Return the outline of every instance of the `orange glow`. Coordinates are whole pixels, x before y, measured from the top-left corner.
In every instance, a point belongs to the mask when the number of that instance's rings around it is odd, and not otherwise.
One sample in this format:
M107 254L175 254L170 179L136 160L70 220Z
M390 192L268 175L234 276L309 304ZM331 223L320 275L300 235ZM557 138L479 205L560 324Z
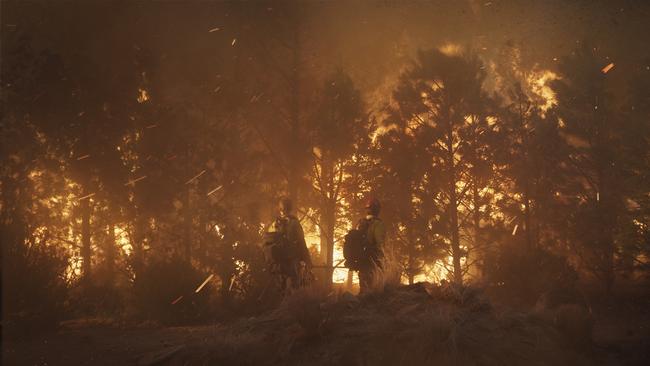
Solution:
M462 48L461 46L457 44L448 43L439 47L440 52L448 56L456 56L462 53Z
M550 86L550 82L559 79L559 76L555 73L549 70L533 70L526 79L526 80L531 92L542 99L543 103L541 107L542 112L545 112L557 104L557 101L555 93Z
M150 99L148 94L147 90L140 88L138 91L138 95L137 99L138 103L143 103L149 100Z

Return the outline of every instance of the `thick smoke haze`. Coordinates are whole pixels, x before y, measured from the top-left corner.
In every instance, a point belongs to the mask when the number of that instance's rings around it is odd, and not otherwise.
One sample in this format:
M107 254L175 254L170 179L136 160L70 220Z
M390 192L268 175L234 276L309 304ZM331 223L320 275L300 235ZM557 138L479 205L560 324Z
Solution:
M450 44L475 51L488 62L493 61L501 68L503 52L516 48L520 54L522 69L536 66L554 71L558 59L571 52L579 42L588 42L598 49L599 54L616 62L618 72L625 73L631 61L649 58L650 40L645 36L649 29L650 5L643 1L592 1L586 0L564 1L475 1L466 1L410 1L298 2L295 11L301 15L301 32L305 47L304 55L307 72L317 78L340 67L352 75L355 82L372 100L385 98L399 73L410 61L418 49L435 48ZM155 53L162 54L161 59L154 60L170 85L168 94L215 85L215 75L209 75L209 66L237 56L237 48L259 43L261 38L274 37L273 33L255 34L255 28L276 16L283 4L196 1L128 2L3 2L3 33L27 32L39 47L65 50L65 57L74 58L89 55L102 59L107 64L119 63L123 55L139 44L145 44ZM223 48L234 40L238 41L232 49Z
M2 253L2 364L49 365L340 365L650 365L650 0L370 0L347 1L68 0L0 1L0 238Z

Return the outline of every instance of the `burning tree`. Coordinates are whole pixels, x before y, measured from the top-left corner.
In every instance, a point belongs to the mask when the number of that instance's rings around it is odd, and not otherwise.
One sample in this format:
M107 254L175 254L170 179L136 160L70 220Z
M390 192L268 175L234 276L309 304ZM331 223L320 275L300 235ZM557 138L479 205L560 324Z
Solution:
M479 167L475 152L480 146L472 145L471 137L475 135L475 124L489 116L480 109L490 101L482 88L485 75L481 62L476 55L449 55L437 50L419 51L416 61L411 68L401 76L399 84L393 95L395 106L388 122L409 130L422 140L423 150L427 154L434 171L430 178L436 180L439 187L439 193L427 199L434 200L439 220L445 223L445 230L441 234L449 245L453 266L453 277L455 282L463 283L463 269L462 262L467 255L468 244L462 242L461 234L466 222L462 216L466 209L463 204L471 190L472 184L472 169L478 172ZM474 143L482 143L480 139Z

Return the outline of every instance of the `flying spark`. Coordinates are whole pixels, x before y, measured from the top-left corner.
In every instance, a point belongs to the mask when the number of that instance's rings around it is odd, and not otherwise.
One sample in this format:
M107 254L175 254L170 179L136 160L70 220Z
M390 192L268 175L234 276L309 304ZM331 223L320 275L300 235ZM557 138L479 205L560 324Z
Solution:
M210 274L203 282L195 291L195 293L197 293L212 279L214 275L212 274Z
M215 28L209 30L209 33L212 33L220 30L220 29L219 27L215 27Z
M219 186L206 194L208 195L206 196L210 196L213 193L221 189L222 187L223 186Z
M183 295L180 296L173 301L172 300L171 305L174 305L180 301L183 297Z
M207 171L205 170L201 171L200 173L196 175L186 182L185 183L185 184L189 184L190 183L201 176Z
M512 236L514 236L516 233L518 228L518 224L516 224L512 232Z
M599 192L597 192L596 197L596 198L599 203L600 199L600 195Z
M614 63L610 63L601 70L604 74L608 73L615 65Z
M235 277L232 277L230 283L230 285L228 291L230 292L232 289L235 279Z
M93 193L89 194L85 196L79 198L78 201L80 201L86 199L87 199L94 196L97 193Z
M144 128L150 129L154 128L158 126L157 124L152 124L147 126Z
M131 185L135 185L135 183L142 180L146 178L147 177L146 175L141 177L140 177L130 181L123 185L126 186Z
M237 40L235 37L232 41L231 46L234 46Z
M89 155L91 154L88 154L81 156L76 159L78 161L83 160L91 156Z

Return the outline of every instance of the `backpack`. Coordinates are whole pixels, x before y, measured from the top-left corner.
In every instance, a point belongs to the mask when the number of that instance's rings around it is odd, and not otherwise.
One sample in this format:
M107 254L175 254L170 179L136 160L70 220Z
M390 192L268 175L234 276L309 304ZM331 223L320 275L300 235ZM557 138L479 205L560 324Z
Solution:
M358 270L366 260L366 251L369 246L369 242L367 236L371 220L364 219L357 229L352 229L346 234L344 238L343 253L346 267L352 270Z
M292 262L296 257L296 251L294 247L287 238L286 233L286 228L289 220L277 219L275 223L276 231L268 231L264 233L264 243L263 247L264 257L267 264L272 265L286 266Z

